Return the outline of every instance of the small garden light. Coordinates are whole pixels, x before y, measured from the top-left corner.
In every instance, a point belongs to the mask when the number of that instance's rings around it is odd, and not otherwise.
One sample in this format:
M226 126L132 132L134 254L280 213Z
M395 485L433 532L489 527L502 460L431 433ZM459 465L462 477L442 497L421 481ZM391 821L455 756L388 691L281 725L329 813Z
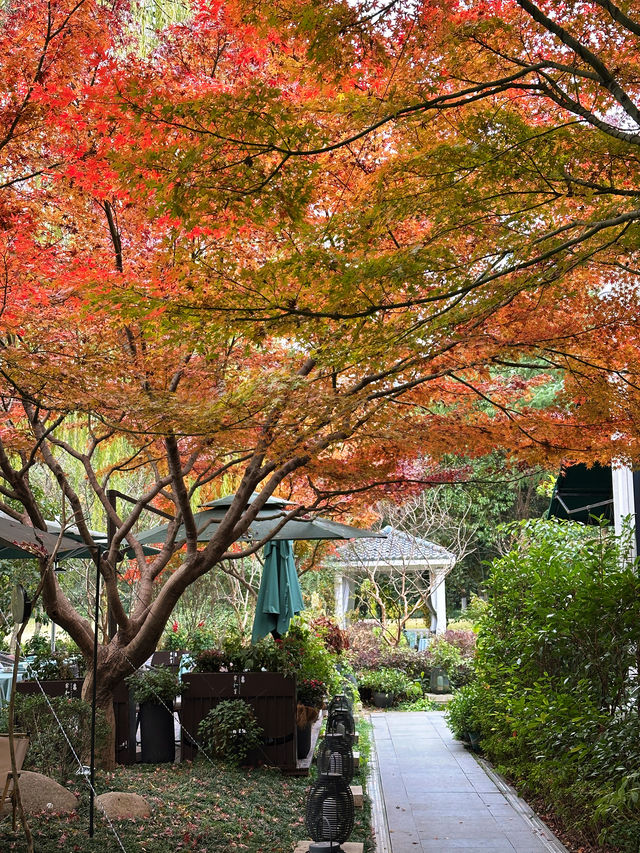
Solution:
M354 819L354 803L351 791L344 779L339 774L328 774L319 776L309 790L306 807L306 827L313 841L308 848L308 853L344 853L340 845L347 840L353 831Z
M354 756L350 740L341 734L328 734L319 745L317 756L317 766L319 775L330 775L337 774L341 776L347 784L352 781L354 774Z
M355 723L353 715L350 710L341 709L337 709L333 711L329 711L327 720L326 729L327 734L339 734L344 736L350 740L352 745L355 740Z

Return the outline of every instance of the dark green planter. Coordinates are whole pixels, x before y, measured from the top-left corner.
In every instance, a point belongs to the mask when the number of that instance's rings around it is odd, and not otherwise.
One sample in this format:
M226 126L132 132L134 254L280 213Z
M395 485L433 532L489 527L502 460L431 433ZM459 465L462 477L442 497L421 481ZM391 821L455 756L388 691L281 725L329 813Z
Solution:
M175 759L175 744L174 721L173 712L163 705L154 703L141 703L139 711L141 747L141 763L172 763Z
M372 700L375 707L382 708L387 708L392 706L395 700L395 694L383 692L373 691L372 694Z
M296 727L297 737L297 759L303 759L307 757L311 748L312 726L310 725L303 727Z

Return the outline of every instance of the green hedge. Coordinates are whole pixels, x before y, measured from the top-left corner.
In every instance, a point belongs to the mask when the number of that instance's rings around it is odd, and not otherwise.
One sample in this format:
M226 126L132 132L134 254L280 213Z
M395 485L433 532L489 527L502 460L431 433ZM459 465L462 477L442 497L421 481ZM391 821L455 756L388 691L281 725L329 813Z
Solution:
M476 661L477 682L454 697L451 713L452 727L460 729L467 718L480 728L483 749L491 760L527 795L555 812L583 840L605 843L614 850L637 853L640 822L640 733L637 662L640 633L640 581L634 568L621 558L627 543L616 540L607 529L568 523L535 520L512 526L513 548L493 564L490 580L490 603L479 632Z
M24 770L34 770L57 780L62 784L75 777L80 764L89 764L91 724L91 705L83 700L64 697L46 697L40 694L29 695L16 695L15 700L16 729L29 735L30 741L24 765ZM98 709L96 717L96 747L98 751L106 745L109 730L104 713Z

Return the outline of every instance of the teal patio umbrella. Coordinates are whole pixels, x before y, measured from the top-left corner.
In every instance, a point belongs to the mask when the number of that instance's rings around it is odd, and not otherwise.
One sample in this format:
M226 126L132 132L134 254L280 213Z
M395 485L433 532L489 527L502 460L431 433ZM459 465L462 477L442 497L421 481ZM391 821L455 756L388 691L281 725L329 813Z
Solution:
M264 548L264 564L257 601L251 641L255 643L270 633L279 636L286 632L294 615L300 612L304 607L294 559L292 543L286 540L268 542Z
M77 547L77 543L67 536L62 536L23 524L10 517L6 513L0 512L0 560L35 559L40 556L49 556L57 552L58 554Z
M260 541L271 537L264 548L265 563L259 591L252 637L252 643L273 631L278 634L286 633L293 615L303 609L302 599L293 557L292 540L342 540L365 537L372 538L386 538L385 532L362 529L323 518L305 516L287 519L281 528L276 529L288 515L287 508L290 502L271 495L241 538L245 542ZM206 542L214 537L235 496L230 495L204 505L204 509L194 514L199 542ZM166 541L168 525L163 524L137 535L138 541L144 544L156 544ZM185 526L181 525L176 534L176 544L182 544L186 539ZM280 559L273 556L276 545L286 553L286 559ZM248 504L252 503L259 495L255 494L250 497Z
M64 531L66 546L60 550L58 557L59 561L70 559L91 559L92 555L90 549L85 543L76 525L64 528L57 520L46 520L47 529L50 533L57 534ZM98 546L105 552L109 546L109 541L106 533L90 529L89 532L96 547ZM125 542L120 549L120 559L126 557L131 558L135 556L134 548ZM158 549L145 544L141 547L144 554L148 556L159 553ZM71 546L70 542L75 544Z
M54 554L57 562L73 559L93 558L90 549L84 542L76 527L63 528L58 521L46 520L47 530L45 531L20 523L0 510L0 560L35 559L39 556L49 556ZM95 545L106 551L108 543L106 534L90 530ZM129 557L134 555L133 548L125 545L120 553ZM147 555L159 553L158 549L143 545L143 552Z

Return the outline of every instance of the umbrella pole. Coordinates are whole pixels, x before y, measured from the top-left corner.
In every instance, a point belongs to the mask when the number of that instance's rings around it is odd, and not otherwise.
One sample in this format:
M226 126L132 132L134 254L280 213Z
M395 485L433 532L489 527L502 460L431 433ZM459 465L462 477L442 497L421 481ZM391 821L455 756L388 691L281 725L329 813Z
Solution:
M89 818L89 837L93 839L94 831L94 801L95 791L94 787L95 773L95 739L97 692L97 670L99 614L100 575L101 549L99 545L97 549L96 569L94 628L93 667L92 700L91 725L90 766L90 795Z
M52 618L51 622L50 633L50 643L51 653L55 655L56 647L56 623ZM53 569L54 573L57 573L59 570L59 565L58 560L56 555L54 558Z

